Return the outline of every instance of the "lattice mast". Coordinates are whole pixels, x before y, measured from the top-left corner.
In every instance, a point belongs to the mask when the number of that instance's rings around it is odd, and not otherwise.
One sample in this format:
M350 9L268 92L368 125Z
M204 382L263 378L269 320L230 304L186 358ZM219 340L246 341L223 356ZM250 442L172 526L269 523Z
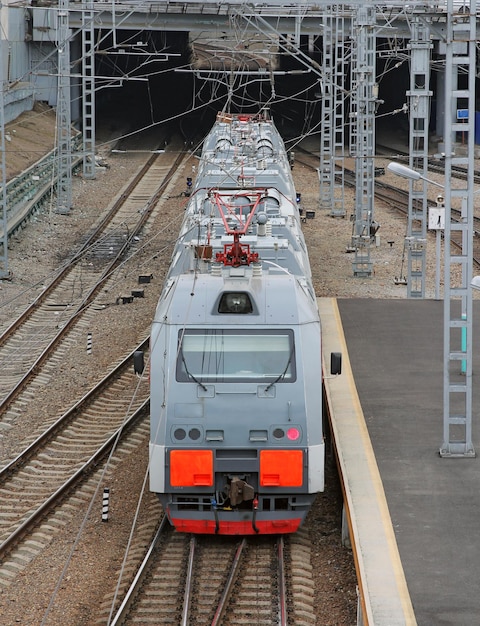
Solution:
M57 150L58 168L57 191L57 213L66 213L70 211L72 203L72 171L71 108L70 75L70 38L68 12L69 8L69 0L59 0L57 16L58 79L56 122L58 152Z
M445 91L445 127L444 134L445 156L445 221L444 244L444 320L443 441L440 451L441 457L474 457L475 452L472 440L472 289L471 284L473 265L474 168L475 92L476 66L476 0L472 0L469 13L454 13L453 0L447 0ZM455 179L455 188L451 185L452 169L457 166L468 169L466 181ZM451 236L453 232L461 234L461 251L454 251L451 247ZM453 203L461 204L462 220L453 221L451 209ZM463 138L463 146L453 145L457 136ZM467 112L467 116L459 116L460 111Z
M346 64L345 35L345 18L338 5L331 5L328 9L323 22L323 31L322 88L320 136L321 143L319 176L320 182L320 208L330 209L331 216L345 217L344 192L344 171L343 167L344 157L345 99Z
M375 78L376 60L376 41L375 32L376 18L374 5L361 5L356 10L352 24L353 29L357 35L352 40L352 117L351 148L356 163L355 170L356 185L355 198L355 209L352 239L352 247L354 252L353 269L354 276L369 277L373 272L373 265L370 259L370 248L375 229L374 220L374 173L375 129L375 111L377 99Z
M8 220L6 184L6 164L5 141L5 127L4 104L4 84L2 55L0 53L0 136L1 168L1 183L2 187L0 199L1 205L2 223L2 236L0 242L0 279L4 279L10 276L8 265ZM0 34L0 46L4 45Z
M424 178L409 181L409 195L407 233L404 244L407 251L407 298L424 298L426 277L426 246L428 211L427 181L428 171L428 139L431 95L430 86L430 65L432 45L430 38L430 27L419 15L414 15L411 23L410 58L411 62L410 75L410 88L407 92L409 116L409 167L419 172Z
M87 0L85 9L82 13L82 118L83 140L83 174L86 179L95 179L95 57L94 52L95 48L94 33L94 4L93 0Z

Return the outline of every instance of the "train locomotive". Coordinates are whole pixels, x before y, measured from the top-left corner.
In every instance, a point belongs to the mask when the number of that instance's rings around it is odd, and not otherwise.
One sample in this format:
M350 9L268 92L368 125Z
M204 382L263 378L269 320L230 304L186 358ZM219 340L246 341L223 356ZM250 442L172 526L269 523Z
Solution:
M289 157L281 137L267 111L250 115L220 113L205 140L185 211L185 215L151 329L150 346L151 421L150 428L150 490L158 495L171 524L180 532L235 535L293 533L300 527L317 493L323 491L325 446L322 419L322 374L320 322Z

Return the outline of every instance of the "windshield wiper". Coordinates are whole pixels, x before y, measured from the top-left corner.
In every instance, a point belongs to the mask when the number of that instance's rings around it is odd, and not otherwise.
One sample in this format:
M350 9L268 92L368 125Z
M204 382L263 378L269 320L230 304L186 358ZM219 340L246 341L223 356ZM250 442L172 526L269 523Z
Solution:
M293 345L292 345L287 363L285 368L282 373L279 374L276 379L275 379L270 383L269 383L265 389L265 393L274 385L286 376L287 371L291 363L293 354Z
M185 359L183 351L182 352L182 361L184 365L185 369L185 372L189 378L190 378L200 386L201 386L203 390L207 392L208 391L207 387L192 374L188 369Z

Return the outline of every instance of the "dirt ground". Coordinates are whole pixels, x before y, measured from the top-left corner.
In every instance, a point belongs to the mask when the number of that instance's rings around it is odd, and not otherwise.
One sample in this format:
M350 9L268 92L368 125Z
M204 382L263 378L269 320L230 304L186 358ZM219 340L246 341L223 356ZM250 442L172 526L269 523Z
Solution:
M33 110L23 113L15 120L5 126L6 178L10 180L39 160L55 146L56 126L55 111L47 105L40 103L35 103Z

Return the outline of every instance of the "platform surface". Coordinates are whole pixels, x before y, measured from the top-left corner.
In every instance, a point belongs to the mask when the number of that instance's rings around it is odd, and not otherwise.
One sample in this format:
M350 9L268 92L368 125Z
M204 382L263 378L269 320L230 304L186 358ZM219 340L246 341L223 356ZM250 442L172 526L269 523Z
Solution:
M382 482L404 573L418 626L468 626L480 624L480 467L480 393L476 381L480 381L480 302L474 302L473 329L473 443L477 454L475 458L440 458L439 451L443 438L443 302L432 300L412 300L338 299L337 303L354 379Z

